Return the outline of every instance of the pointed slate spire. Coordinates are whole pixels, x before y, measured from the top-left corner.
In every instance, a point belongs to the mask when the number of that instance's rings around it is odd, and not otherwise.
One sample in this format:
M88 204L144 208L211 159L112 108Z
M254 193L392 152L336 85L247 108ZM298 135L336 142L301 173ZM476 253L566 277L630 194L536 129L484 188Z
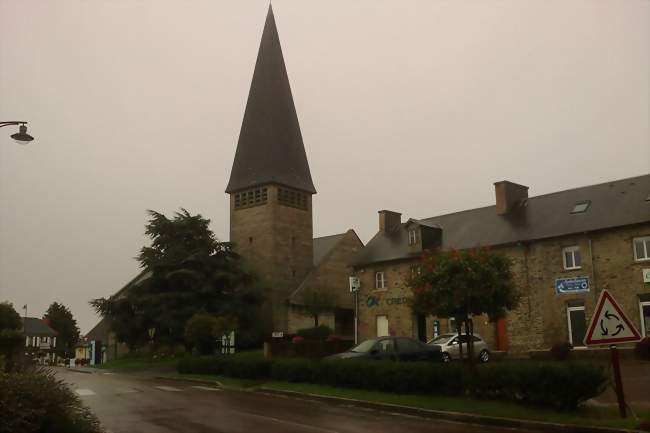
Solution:
M271 6L269 6L239 138L230 178L226 191L228 193L263 184L276 183L311 193L316 193L312 180L290 87L279 39Z

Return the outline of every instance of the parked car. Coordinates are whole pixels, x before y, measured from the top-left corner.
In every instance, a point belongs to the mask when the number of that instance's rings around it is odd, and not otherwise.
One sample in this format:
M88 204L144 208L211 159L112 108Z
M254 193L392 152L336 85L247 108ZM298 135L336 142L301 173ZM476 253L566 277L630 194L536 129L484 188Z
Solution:
M325 359L347 359L370 360L418 361L442 361L440 349L435 346L431 346L412 338L404 337L380 337L369 339L345 352L329 356Z
M468 335L461 335L450 333L452 334L443 334L431 340L427 343L429 346L439 348L441 352L442 360L445 362L449 362L453 359L460 359L460 344L462 341L463 356L465 357L468 352ZM481 335L473 334L473 344L474 354L480 362L488 362L490 358L490 352L487 343L479 336Z

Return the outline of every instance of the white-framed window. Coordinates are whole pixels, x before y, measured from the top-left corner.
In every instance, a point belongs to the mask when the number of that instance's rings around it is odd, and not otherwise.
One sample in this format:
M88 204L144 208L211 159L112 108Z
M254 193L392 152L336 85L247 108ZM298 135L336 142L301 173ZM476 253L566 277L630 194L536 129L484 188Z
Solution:
M639 303L642 334L645 337L650 337L650 301L640 301Z
M570 246L572 247L567 247L562 250L563 255L563 259L564 269L568 270L577 269L581 269L581 263L580 246Z
M634 257L636 261L641 261L650 260L650 236L634 238L633 241Z
M386 281L385 274L383 271L379 271L375 273L375 289L385 289L386 287Z
M567 320L569 341L574 347L585 346L583 341L586 333L586 323L585 308L583 304L582 306L567 306Z
M415 229L411 229L408 231L409 245L415 245L417 242L417 230Z

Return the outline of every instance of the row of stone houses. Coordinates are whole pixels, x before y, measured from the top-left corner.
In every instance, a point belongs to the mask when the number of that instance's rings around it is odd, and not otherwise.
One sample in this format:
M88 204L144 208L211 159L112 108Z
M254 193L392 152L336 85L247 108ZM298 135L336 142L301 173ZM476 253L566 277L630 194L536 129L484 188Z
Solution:
M556 343L568 341L575 346L582 346L587 323L602 289L609 290L644 335L650 335L650 282L644 282L645 271L650 267L650 174L528 198L528 187L505 181L494 183L496 205L423 219L411 219L403 223L399 212L379 211L379 230L354 260L355 273L361 278L359 332L362 338L387 334L406 335L426 340L440 333L455 330L453 319L415 316L408 304L412 294L406 282L419 264L423 250L465 249L487 245L495 252L504 254L512 260L514 279L521 296L519 306L504 319L492 324L484 316L475 320L475 328L493 348L515 352L547 348Z

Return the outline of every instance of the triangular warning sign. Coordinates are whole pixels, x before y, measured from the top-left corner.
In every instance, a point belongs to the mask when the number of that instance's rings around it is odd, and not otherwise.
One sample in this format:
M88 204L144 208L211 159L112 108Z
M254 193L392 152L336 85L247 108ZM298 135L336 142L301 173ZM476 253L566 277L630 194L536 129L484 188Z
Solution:
M606 289L601 291L596 308L589 324L587 333L584 339L585 346L602 345L607 345L626 342L633 342L638 341L642 338L639 333L628 318L627 318L618 304Z

